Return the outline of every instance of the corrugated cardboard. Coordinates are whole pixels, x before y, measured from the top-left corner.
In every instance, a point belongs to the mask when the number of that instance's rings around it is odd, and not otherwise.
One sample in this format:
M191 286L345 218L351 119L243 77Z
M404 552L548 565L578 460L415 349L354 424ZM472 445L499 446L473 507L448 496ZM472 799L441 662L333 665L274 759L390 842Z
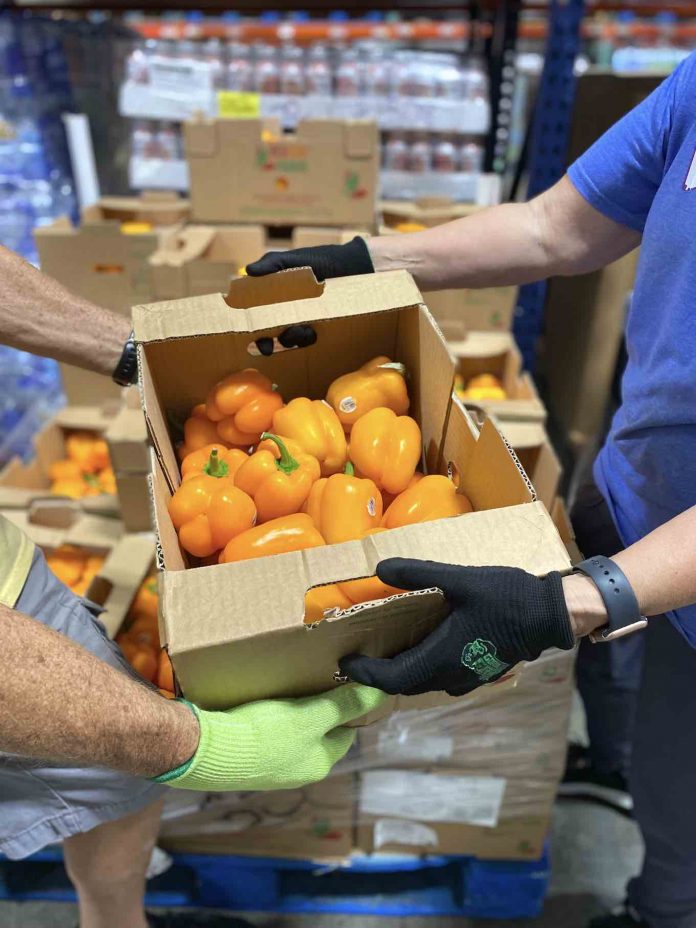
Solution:
M498 426L502 434L512 447L531 481L538 497L546 506L550 513L556 500L562 474L562 467L543 425L537 422L523 422L512 420L499 420Z
M218 227L190 225L176 231L165 238L149 260L152 275L153 299L160 300L202 295L215 292L226 293L231 281L246 264L258 259L267 249L266 229L260 225L234 225Z
M277 123L258 120L201 120L185 123L184 136L190 175L192 214L195 222L260 222L268 224L297 225L374 226L379 152L379 133L375 123L358 121L310 120L299 123L296 133L283 135Z
M577 545L575 535L565 502L560 496L555 501L551 510L551 515L556 526L560 536L567 548L571 561L574 565L583 560L583 555Z
M115 472L125 474L147 474L149 470L149 453L147 431L144 417L141 406L134 408L124 405L109 423L104 433L104 437L109 447L109 453L112 466Z
M353 776L347 775L332 775L327 781L300 789L260 793L224 794L208 794L201 809L194 814L163 822L158 844L168 850L193 853L235 854L323 861L342 861L351 854L353 843L355 788Z
M65 438L68 431L86 429L103 435L116 416L120 403L106 402L99 406L66 406L32 438L35 456L27 465L18 458L12 459L0 472L0 508L24 508L41 499L55 499L50 493L49 469L52 463L65 457ZM86 512L108 516L117 516L119 512L118 498L111 494L103 494L76 501L79 508Z
M378 205L382 220L387 227L392 228L404 222L414 222L429 228L460 218L468 216L480 211L482 207L478 204L455 202L447 198L435 197L430 197L410 201L404 200L380 200Z
M495 288L446 290L426 293L427 304L437 322L444 331L453 324L463 324L467 331L480 331L484 332L509 331L512 325L517 297L517 287L493 287Z
M467 332L462 325L452 324L443 328L449 347L457 362L457 369L466 383L473 376L485 373L493 374L501 380L508 396L506 400L477 400L476 404L502 422L507 420L544 422L547 413L529 373L522 370L522 358L511 332Z
M34 231L42 270L81 297L125 315L129 315L132 304L154 299L147 259L157 248L164 232L185 221L189 211L189 202L167 193L151 193L136 197L105 197L83 211L81 225L75 229L66 217ZM118 397L120 390L109 378L68 365L61 365L65 393L71 404L98 404L103 400ZM153 225L152 231L136 234L123 234L121 229L122 222L147 222Z
M117 634L138 589L152 565L155 541L153 534L125 534L123 524L116 520L88 514L72 503L60 500L46 500L32 504L28 509L1 509L1 514L16 525L37 545L48 553L66 545L82 549L87 553L106 555L106 560L87 590L87 598L103 608L99 618L111 638Z
M426 556L456 564L513 564L540 574L569 568L567 553L543 506L534 499L529 483L495 428L488 422L479 436L463 410L451 401L455 365L409 274L400 272L335 279L319 285L307 269L256 279L246 277L232 283L227 299L216 295L134 308L134 326L138 342L143 402L156 457L151 480L163 571L161 575L162 632L184 694L205 708L220 708L264 697L317 693L332 686L339 658L355 650L379 656L394 654L422 639L443 616L444 602L439 592L406 593L375 605L359 605L311 629L303 624L305 592L312 586L372 575L377 561L390 556ZM248 344L262 335L275 335L291 321L313 324L318 338L313 346L254 359L254 364L279 384L285 399L300 395L323 396L333 378L383 352L403 362L408 369L412 411L421 424L426 459L430 472L454 471L477 512L463 517L407 527L346 544L213 567L188 569L167 512L167 501L179 482L179 470L168 422L186 415L220 377L249 364Z

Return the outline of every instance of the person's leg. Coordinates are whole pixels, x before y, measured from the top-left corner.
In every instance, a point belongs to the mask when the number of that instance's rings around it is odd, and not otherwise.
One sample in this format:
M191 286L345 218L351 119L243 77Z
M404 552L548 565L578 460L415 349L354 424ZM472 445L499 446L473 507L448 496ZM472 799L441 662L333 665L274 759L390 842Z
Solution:
M80 928L148 928L144 908L145 874L156 839L164 800L159 800L141 811L100 825L90 831L67 838L64 843L65 866L78 895Z
M593 770L602 775L617 773L627 777L629 767L642 662L643 635L634 635L610 644L594 645L586 639L581 642L576 669L577 686L585 708L590 745L589 755ZM591 481L582 487L574 504L571 516L578 546L586 557L599 554L610 557L623 547L606 504L595 484Z
M696 741L693 721L696 717L696 652L664 616L650 620L647 633L645 667L638 705L630 782L635 804L635 814L645 842L645 857L641 874L629 884L629 902L651 928L696 928Z

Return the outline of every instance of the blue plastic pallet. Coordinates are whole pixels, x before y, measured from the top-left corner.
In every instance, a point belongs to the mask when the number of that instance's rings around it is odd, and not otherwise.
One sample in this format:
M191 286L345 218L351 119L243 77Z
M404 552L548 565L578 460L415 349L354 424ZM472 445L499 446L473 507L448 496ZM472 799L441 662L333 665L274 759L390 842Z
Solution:
M505 919L537 916L542 908L550 876L547 852L537 862L490 862L468 857L401 858L397 857L354 857L347 865L327 866L308 861L213 855L175 855L173 868L148 883L147 904L154 907L188 906L285 913L327 913L393 915L431 915ZM0 898L22 901L35 900L74 901L59 851L44 851L22 862L0 859Z

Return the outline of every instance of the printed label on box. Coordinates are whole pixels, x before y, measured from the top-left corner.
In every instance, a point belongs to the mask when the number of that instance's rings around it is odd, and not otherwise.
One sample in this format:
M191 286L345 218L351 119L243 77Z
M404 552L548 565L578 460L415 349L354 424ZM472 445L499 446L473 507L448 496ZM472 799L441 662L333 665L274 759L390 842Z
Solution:
M437 831L421 823L399 819L381 819L375 822L373 836L374 846L377 850L386 845L397 844L421 847L438 847Z
M260 94L251 92L225 91L220 91L217 96L218 102L218 115L222 118L259 118L261 113L261 99Z
M360 794L360 813L364 815L388 816L425 821L459 823L491 828L497 825L506 786L505 778L489 777L453 776L421 773L416 771L379 770L363 773Z
M185 95L202 91L211 91L212 87L211 66L206 62L178 60L162 56L153 56L150 63L150 85L152 90L164 93L172 93Z
M407 729L402 729L397 731L382 730L378 735L377 752L379 756L391 759L423 761L437 763L443 762L453 757L454 747L454 738L447 736L425 735L420 732L415 734Z

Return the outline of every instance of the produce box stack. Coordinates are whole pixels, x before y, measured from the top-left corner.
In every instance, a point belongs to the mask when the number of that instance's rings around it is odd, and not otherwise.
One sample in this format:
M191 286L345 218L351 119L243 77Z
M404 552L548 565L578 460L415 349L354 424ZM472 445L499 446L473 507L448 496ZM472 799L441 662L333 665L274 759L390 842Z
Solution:
M140 586L152 566L154 539L151 533L128 534L118 520L84 512L73 503L63 499L46 499L32 503L28 508L0 508L0 513L21 528L46 554L49 566L58 577L78 595L87 598L99 608L98 616L110 637L114 637L122 626Z

